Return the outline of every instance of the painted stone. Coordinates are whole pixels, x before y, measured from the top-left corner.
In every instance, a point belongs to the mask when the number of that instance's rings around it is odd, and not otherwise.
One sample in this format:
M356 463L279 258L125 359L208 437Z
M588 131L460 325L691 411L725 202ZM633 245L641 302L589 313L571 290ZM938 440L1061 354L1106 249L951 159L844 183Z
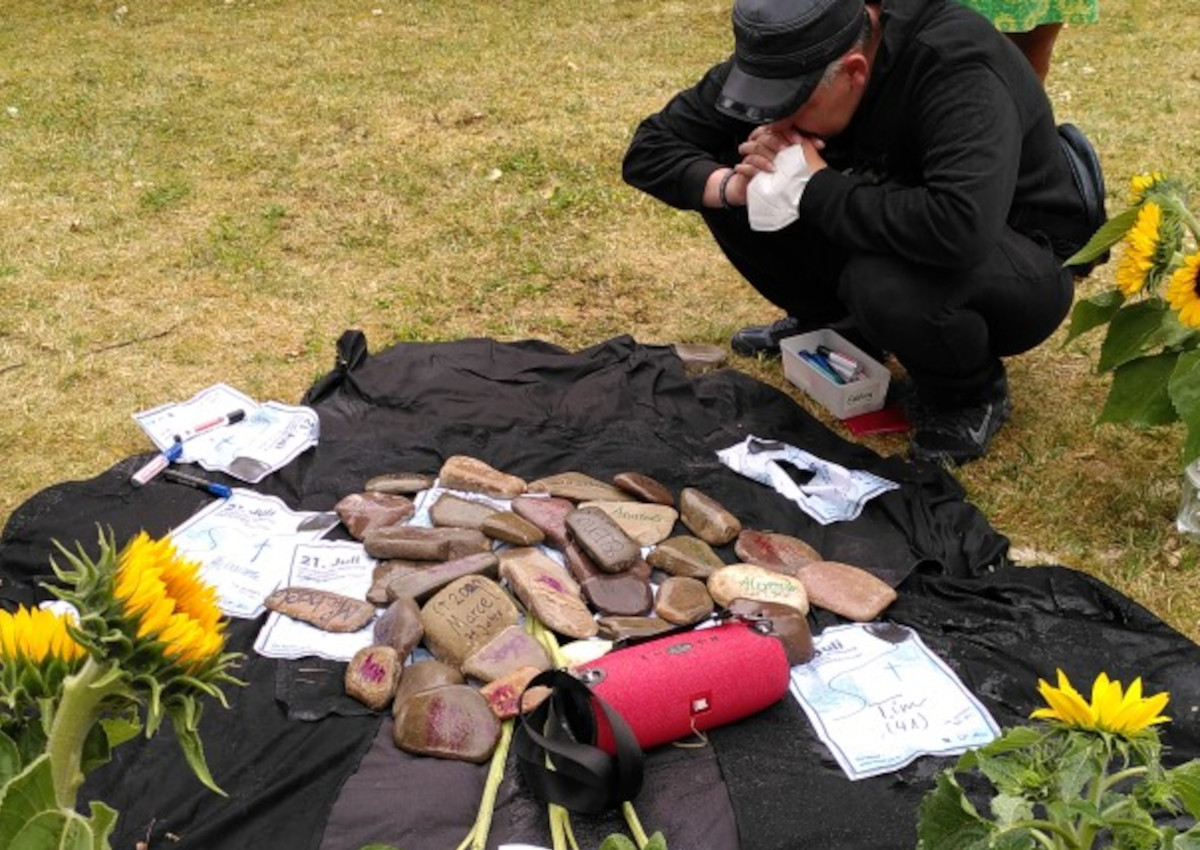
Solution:
M749 563L794 576L798 569L811 562L821 560L821 554L809 544L798 538L782 534L745 529L739 533L735 545L735 552L742 562Z
M464 675L457 669L434 659L425 659L402 668L400 679L393 702L393 715L397 714L402 703L411 696L420 692L445 685L465 683Z
M623 472L613 477L613 484L643 502L674 506L674 498L670 490L660 482L649 476L635 472Z
M520 615L516 605L499 584L488 578L480 576L467 576L456 580L433 596L421 609L421 619L425 632L425 645L436 658L459 669L466 658L506 628L518 624Z
M382 710L392 701L400 674L400 662L394 649L389 646L369 646L361 649L353 656L345 671L344 685L346 694L374 710Z
M365 483L364 490L368 491L401 495L412 495L433 487L434 479L427 475L416 473L406 473L402 472L374 476Z
M686 487L681 491L679 501L680 517L684 525L695 535L711 545L722 545L734 539L741 530L740 521L716 500L696 488Z
M725 607L734 599L739 598L780 603L790 605L803 614L807 614L809 605L804 586L799 579L755 565L738 563L724 567L714 572L707 580L707 586L710 594L718 605Z
M489 537L518 546L533 546L541 543L545 538L544 532L535 525L512 511L498 511L489 516L481 525L480 530Z
M540 529L548 540L560 548L568 542L568 534L565 524L565 516L576 509L575 504L569 500L553 497L521 496L511 501L511 508L515 513Z
M519 667L530 667L540 671L552 667L551 660L544 647L530 634L519 626L511 626L501 632L465 660L461 668L464 674L485 682L501 678Z
M664 540L650 552L646 559L651 566L672 575L684 576L704 579L725 565L719 555L704 540L688 535L681 535Z
M375 492L366 492L347 495L336 503L334 510L353 538L360 540L370 529L388 526L401 523L413 515L415 509L412 501L404 496Z
M421 623L419 605L409 597L401 597L392 602L376 621L373 628L374 640L377 645L388 646L394 649L401 664L407 658L423 637L424 631Z
M414 754L461 760L481 764L489 759L500 737L500 724L487 701L476 689L468 685L446 685L417 693L407 698L396 715L393 730L395 743L399 748Z
M306 622L321 630L340 633L354 632L363 628L374 618L377 609L374 605L362 599L357 599L318 589L302 587L287 587L276 590L263 602L267 608L298 620Z
M605 512L632 539L640 546L652 546L668 538L674 528L678 513L674 508L666 505L635 502L588 502L581 504L580 509L596 508Z
M520 667L501 677L482 686L480 692L496 715L501 720L512 718L522 713L527 713L533 710L551 694L550 688L538 686L526 691L527 684L542 670L534 667Z
M442 562L430 563L423 568L394 577L387 583L386 592L390 601L407 596L419 603L423 603L440 590L456 580L465 576L476 575L493 578L497 576L498 559L493 552L482 552Z
M897 599L896 591L888 584L865 570L845 563L830 561L817 561L800 568L797 576L805 587L810 603L856 622L868 622L874 619Z
M496 508L483 503L462 498L451 493L442 493L430 508L430 518L435 526L465 528L479 530L488 517L496 512Z
M422 561L446 561L481 552L491 552L492 542L479 531L471 529L449 528L429 528L409 526L392 526L368 531L363 540L363 546L369 556L379 559L402 559Z
M634 497L617 487L580 472L571 471L535 480L528 484L528 493L546 493L552 496L567 499L574 502L597 501L633 501Z
M500 574L527 609L546 627L559 634L574 638L586 638L596 634L597 628L593 616L581 597L580 587L564 569L536 548L517 548L500 551Z
M512 499L526 492L526 482L522 479L497 470L481 460L463 455L457 455L446 459L439 473L439 484L446 488L480 493L502 499Z
M714 602L703 581L689 577L671 576L660 584L654 605L654 610L657 615L668 622L678 625L693 625L708 617L714 611Z
M600 570L609 573L619 573L632 567L641 557L640 548L608 514L599 508L590 507L577 509L566 516L565 523L572 541L580 547Z

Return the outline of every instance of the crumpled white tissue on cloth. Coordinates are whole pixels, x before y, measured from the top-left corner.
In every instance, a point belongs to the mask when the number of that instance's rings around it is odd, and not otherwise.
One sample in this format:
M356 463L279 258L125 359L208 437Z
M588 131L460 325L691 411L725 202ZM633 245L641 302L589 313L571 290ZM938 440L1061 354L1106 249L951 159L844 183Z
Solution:
M798 206L811 174L801 146L798 144L782 149L774 158L775 172L759 171L751 180L747 188L747 208L751 230L768 232L780 230L798 219Z
M764 484L797 504L804 512L823 525L838 521L850 521L859 516L867 500L900 486L896 483L862 470L850 470L785 443L749 436L744 441L717 452L722 463L742 475ZM798 485L780 464L782 460L800 469L812 472L812 477L806 484Z

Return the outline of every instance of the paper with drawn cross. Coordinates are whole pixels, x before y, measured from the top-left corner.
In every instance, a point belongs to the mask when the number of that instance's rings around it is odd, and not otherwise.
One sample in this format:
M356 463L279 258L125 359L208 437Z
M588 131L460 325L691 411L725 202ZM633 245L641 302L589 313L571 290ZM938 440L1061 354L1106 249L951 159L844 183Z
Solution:
M792 668L790 687L819 735L849 778L856 780L897 770L923 755L955 755L991 742L1000 732L989 712L950 669L924 643L913 629L890 623L870 623L830 627L813 641L817 652L812 662Z

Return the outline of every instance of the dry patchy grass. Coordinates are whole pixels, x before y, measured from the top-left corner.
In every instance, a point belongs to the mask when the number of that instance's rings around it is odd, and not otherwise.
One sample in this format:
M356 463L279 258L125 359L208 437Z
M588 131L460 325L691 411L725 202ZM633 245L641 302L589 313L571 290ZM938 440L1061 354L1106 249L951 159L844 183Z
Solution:
M225 380L257 398L293 401L332 363L333 343L344 328L363 327L375 349L394 341L488 335L503 339L542 338L574 349L625 332L647 342L724 341L737 326L773 315L720 258L696 217L669 210L621 184L618 166L634 124L729 49L728 3L651 0L515 0L508 2L158 0L151 2L8 0L0 47L0 384L7 405L0 421L0 518L37 490L62 479L88 477L148 445L129 414ZM1025 563L1064 563L1104 578L1195 638L1200 636L1196 548L1173 533L1180 435L1171 429L1145 433L1093 424L1108 385L1092 371L1098 339L1063 348L1057 340L1010 363L1016 411L991 455L958 475ZM1087 129L1106 163L1112 208L1120 205L1129 175L1157 166L1200 184L1200 144L1187 119L1200 113L1200 37L1188 6L1163 0L1106 0L1100 25L1069 30L1062 37L1049 89L1061 117ZM782 386L777 366L738 360L733 365ZM871 444L884 454L903 451L903 441L891 437ZM1100 270L1086 291L1110 285L1110 270Z

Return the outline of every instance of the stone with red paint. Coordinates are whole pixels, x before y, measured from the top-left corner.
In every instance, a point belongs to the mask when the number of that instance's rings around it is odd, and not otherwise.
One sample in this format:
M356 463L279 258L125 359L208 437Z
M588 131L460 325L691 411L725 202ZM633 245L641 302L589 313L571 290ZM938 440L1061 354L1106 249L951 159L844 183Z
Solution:
M528 683L541 671L534 667L521 667L481 687L480 692L498 718L503 720L515 717L519 714L530 712L552 693L548 687L539 686L526 690Z
M420 692L407 698L396 715L393 728L393 738L398 747L413 754L460 760L480 764L490 759L500 736L500 723L487 701L476 689L468 685L447 685Z
M754 564L779 572L794 576L800 568L812 562L822 560L820 553L806 542L798 538L778 533L745 529L739 533L735 545L735 552L742 562Z
M435 659L424 659L402 668L399 682L393 702L393 715L397 714L403 702L413 695L444 685L458 685L465 684L465 678L459 670Z
M345 671L344 684L346 694L374 710L382 710L391 702L395 693L400 672L400 661L395 650L390 646L377 646L361 648L352 658Z
M532 547L523 547L500 551L500 574L518 598L534 616L548 628L559 634L574 638L586 638L596 634L596 624L590 611L582 599L579 585L568 573L565 568L556 563L540 550Z

